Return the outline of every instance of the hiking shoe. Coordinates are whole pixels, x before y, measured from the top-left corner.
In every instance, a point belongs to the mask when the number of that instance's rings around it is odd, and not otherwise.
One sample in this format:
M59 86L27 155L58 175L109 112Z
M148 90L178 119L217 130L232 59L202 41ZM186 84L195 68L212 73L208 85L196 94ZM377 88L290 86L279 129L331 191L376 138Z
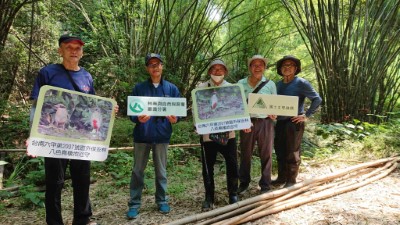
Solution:
M279 177L275 180L271 181L271 185L275 186L279 186L285 184L286 183L286 179L280 179Z
M262 194L266 193L270 191L270 188L266 187L263 187L262 189L261 187L260 194Z
M285 183L284 188L287 188L295 185L297 183L295 182L286 182L286 185Z
M136 219L139 213L138 208L129 208L129 210L126 215L128 219Z
M163 214L168 214L170 211L170 206L166 203L162 203L164 204L159 204L158 207L159 212Z
M239 186L237 193L240 194L244 193L248 188L249 186L249 184L247 184L241 183Z
M213 208L213 202L209 200L206 199L206 201L205 199L202 205L202 211L206 211L214 209Z
M230 195L229 198L229 204L232 204L238 202L238 196L236 195Z

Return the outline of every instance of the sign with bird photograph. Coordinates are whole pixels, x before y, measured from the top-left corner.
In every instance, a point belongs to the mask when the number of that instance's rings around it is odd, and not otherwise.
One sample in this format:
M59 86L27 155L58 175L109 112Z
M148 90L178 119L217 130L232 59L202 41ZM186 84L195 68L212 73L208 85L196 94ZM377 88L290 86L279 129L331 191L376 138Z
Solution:
M177 116L187 116L187 107L186 98L162 97L156 97L134 96L128 96L128 110L127 115L130 116L146 115L153 116L168 116L172 115Z
M274 95L258 94L250 93L249 96L248 107L250 113L255 114L275 115L282 116L298 116L298 96Z
M58 158L103 161L108 157L108 151L115 115L114 109L117 103L114 100L97 96L46 85L41 88L38 99L28 144L28 155Z
M238 130L250 128L251 124L250 118L242 85L233 84L224 86L201 88L194 89L191 93L193 101L193 117L197 133L202 134L216 133L234 130Z

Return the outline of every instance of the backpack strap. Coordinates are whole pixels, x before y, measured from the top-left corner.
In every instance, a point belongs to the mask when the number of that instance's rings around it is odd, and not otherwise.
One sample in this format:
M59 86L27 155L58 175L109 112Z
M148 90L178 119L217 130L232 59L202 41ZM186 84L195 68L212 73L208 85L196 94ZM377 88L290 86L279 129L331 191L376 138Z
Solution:
M256 89L254 89L252 93L258 93L260 89L261 90L269 81L270 80L265 80L267 81L263 81Z
M60 64L64 69L66 72L69 79L75 90L76 91L82 92L78 86L74 81L72 78L72 77L69 71L65 68L63 64Z

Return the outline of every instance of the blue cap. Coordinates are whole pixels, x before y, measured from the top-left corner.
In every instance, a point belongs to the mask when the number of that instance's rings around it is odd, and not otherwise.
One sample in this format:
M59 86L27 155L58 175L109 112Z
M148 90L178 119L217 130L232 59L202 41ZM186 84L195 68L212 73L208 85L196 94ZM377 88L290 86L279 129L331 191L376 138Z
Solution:
M148 66L148 63L150 59L155 58L159 59L162 63L163 61L160 54L154 53L149 53L145 58L145 65Z

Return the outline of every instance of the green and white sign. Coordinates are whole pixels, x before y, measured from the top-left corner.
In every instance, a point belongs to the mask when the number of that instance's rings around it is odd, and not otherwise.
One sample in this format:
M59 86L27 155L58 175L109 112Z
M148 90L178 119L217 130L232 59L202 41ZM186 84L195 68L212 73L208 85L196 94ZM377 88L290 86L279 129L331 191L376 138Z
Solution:
M249 112L252 114L279 115L277 116L298 116L298 96L275 95L271 95L259 94L250 93L249 95L248 104Z
M128 116L148 115L151 116L167 116L171 115L178 116L187 116L187 103L186 98L159 97L130 96L128 96L128 104L127 102L128 113L127 111Z

